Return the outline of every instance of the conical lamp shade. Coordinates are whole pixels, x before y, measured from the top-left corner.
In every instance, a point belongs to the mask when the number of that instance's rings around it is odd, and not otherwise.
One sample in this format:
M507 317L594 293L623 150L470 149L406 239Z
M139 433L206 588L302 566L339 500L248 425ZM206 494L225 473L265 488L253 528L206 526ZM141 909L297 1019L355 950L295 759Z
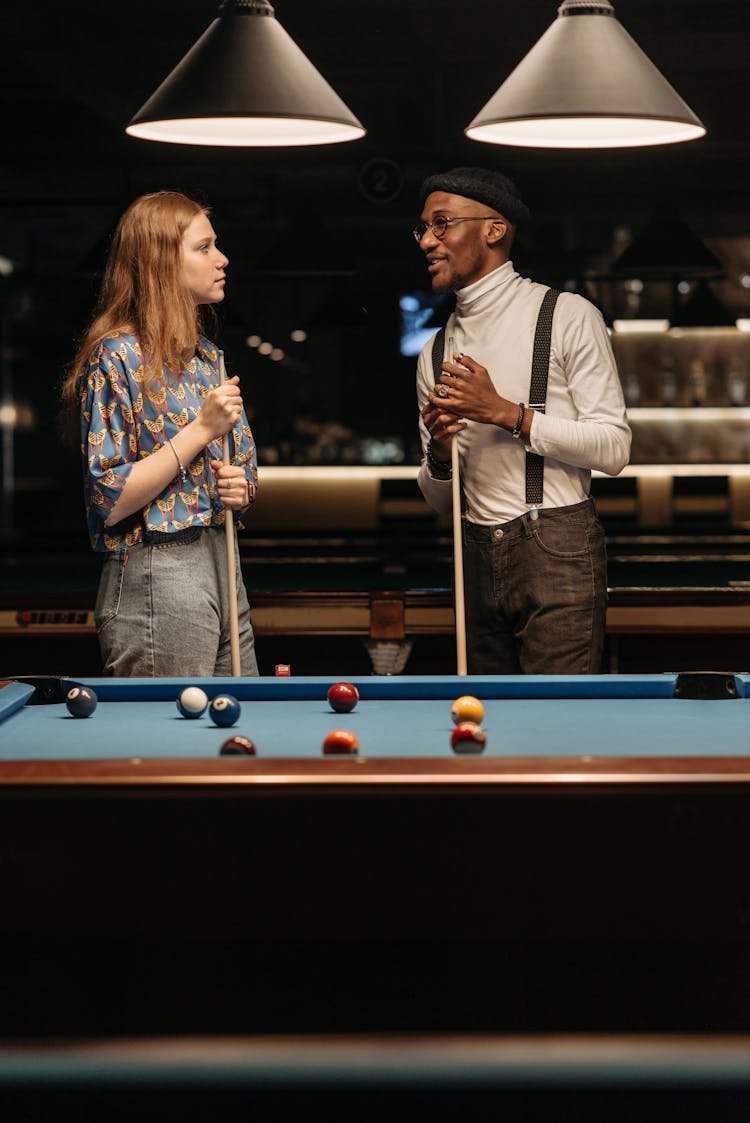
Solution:
M672 207L659 207L649 221L612 265L612 272L630 276L669 279L680 277L684 279L708 276L717 277L725 271L719 258L707 247L682 218Z
M358 139L366 133L362 125L278 22L268 0L224 0L213 23L130 122L125 132L139 138L176 143L219 146L291 146L324 144Z
M699 281L694 292L682 307L677 311L672 320L672 327L735 327L736 318L719 299L711 289L707 281L704 279Z
M616 19L609 0L563 0L555 21L464 131L469 138L490 143L529 147L584 148L627 147L658 145L693 139L705 134L704 126Z

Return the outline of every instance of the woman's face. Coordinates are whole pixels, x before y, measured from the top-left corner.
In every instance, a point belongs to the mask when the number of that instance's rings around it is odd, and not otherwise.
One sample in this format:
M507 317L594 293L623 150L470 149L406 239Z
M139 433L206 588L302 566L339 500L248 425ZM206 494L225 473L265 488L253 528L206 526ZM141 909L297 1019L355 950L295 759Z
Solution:
M216 245L216 235L207 216L202 213L195 216L183 234L182 243L182 277L191 294L196 305L220 303L224 297L225 271L229 261Z

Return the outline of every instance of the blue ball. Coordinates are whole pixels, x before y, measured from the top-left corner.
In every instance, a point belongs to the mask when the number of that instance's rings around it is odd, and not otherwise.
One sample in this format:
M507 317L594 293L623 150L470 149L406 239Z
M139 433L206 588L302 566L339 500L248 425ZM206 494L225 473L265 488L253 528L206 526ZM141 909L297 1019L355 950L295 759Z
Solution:
M228 727L234 725L238 720L241 714L241 708L237 699L229 694L219 694L210 702L209 713L211 719L217 726L224 727Z
M209 700L207 694L199 687L192 686L184 689L177 699L176 703L178 711L183 717L191 719L198 718L204 714L208 706Z
M74 686L67 692L66 699L66 705L69 712L73 717L80 718L86 718L90 716L95 712L98 703L98 699L94 690L85 686Z

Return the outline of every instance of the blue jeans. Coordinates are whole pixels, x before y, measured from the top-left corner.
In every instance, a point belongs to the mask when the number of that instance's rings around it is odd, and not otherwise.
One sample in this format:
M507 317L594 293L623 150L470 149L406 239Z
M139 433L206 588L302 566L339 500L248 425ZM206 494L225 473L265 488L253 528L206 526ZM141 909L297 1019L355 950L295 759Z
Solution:
M525 514L505 524L486 526L464 521L464 565L468 671L472 674L564 674L597 673L601 670L606 623L607 579L604 533L592 499L568 507L539 510L537 520Z
M226 542L223 528L193 528L166 536L153 534L152 541L110 554L105 558L94 612L105 674L120 676L200 678L231 675L231 650L227 585ZM240 573L238 553L235 549L235 582L237 587L241 670L242 676L258 676L247 594Z

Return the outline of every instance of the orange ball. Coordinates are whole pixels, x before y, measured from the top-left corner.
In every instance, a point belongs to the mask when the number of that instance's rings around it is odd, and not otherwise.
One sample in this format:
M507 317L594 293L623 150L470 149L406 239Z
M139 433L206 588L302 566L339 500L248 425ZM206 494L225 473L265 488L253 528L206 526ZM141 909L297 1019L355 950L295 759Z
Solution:
M325 737L322 750L325 755L356 755L359 748L359 743L357 737L350 731L343 729L338 729L331 732Z
M474 696L460 696L453 704L451 708L451 716L454 723L457 724L463 721L468 721L481 723L485 712L482 702Z

